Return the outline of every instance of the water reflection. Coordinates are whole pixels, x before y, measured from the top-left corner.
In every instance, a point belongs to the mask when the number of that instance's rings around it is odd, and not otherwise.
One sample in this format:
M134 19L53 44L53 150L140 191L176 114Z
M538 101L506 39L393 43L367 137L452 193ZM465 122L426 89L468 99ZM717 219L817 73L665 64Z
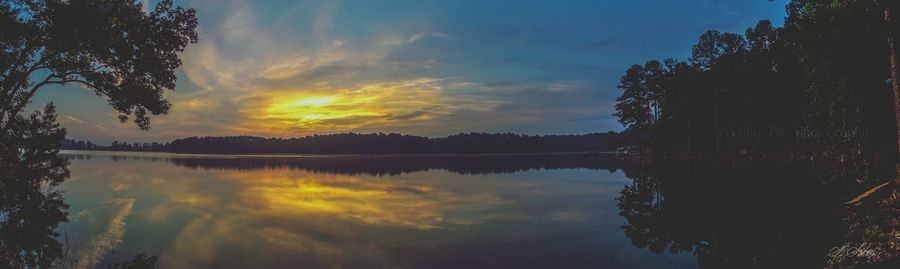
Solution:
M74 218L66 227L74 242L71 250L80 257L99 257L95 264L102 265L146 252L155 254L162 268L359 268L382 267L413 268L594 268L615 263L620 268L672 267L693 268L696 264L689 255L648 256L646 252L631 247L618 228L622 223L613 200L626 179L619 168L628 166L615 161L603 161L591 155L505 156L464 157L460 156L275 158L271 157L211 157L172 155L109 156L77 153L71 156L74 177L64 185ZM112 242L111 246L89 242Z
M124 155L118 154L99 155L84 153L70 152L66 155L78 160L88 160L92 158L106 158L113 161L130 161L169 162L178 166L201 169L244 170L273 169L296 169L319 173L333 173L355 175L375 175L380 176L395 175L432 170L445 170L463 175L470 174L504 174L546 169L586 169L607 170L611 173L633 165L635 163L608 156L592 154L527 154L467 155L418 155L338 156L309 156L297 157L273 155L265 156L182 155L133 153Z
M366 268L376 266L404 268L696 268L799 268L852 265L861 261L831 259L829 250L846 244L875 243L889 251L896 234L871 232L896 230L896 205L884 212L884 203L868 203L847 211L842 203L863 190L852 180L836 178L837 173L808 163L735 165L705 162L671 162L641 165L589 155L395 156L294 157L258 156L197 156L158 154L68 152L73 176L63 186L70 209L67 214L60 192L3 192L2 262L13 265L67 265L78 268L101 267L148 252L162 268L333 268ZM4 182L7 189L23 187Z
M707 162L668 162L626 171L632 183L625 187L617 199L620 213L628 222L622 229L636 247L645 248L657 253L692 253L703 268L821 268L827 265L829 249L843 244L847 233L846 212L843 203L860 192L851 179L834 180L822 176L823 169L808 163L735 165Z
M35 267L50 268L63 254L62 244L56 240L57 234L55 230L60 223L67 220L66 207L61 194L57 192L45 192L40 190L43 188L23 188L10 186L9 181L5 181L3 185L2 198L2 205L0 205L0 265L12 267Z
M55 122L51 105L42 113L35 113L28 117L19 117L11 119L5 123L24 128L13 128L0 134L0 268L15 268L32 267L50 268L64 253L62 244L56 240L57 234L56 229L59 224L67 220L66 205L61 192L56 187L70 174L67 169L68 161L57 155L58 143L46 141L61 141L64 133Z

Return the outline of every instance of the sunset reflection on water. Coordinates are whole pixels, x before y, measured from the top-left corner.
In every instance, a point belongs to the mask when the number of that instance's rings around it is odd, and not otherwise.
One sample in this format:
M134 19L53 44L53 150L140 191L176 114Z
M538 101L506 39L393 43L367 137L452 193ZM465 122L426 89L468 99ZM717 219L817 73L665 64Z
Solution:
M434 268L512 266L537 268L572 263L570 267L586 267L607 262L632 263L647 254L632 248L619 229L622 224L613 199L626 180L620 171L573 169L529 171L507 174L463 175L444 170L429 170L390 176L343 173L322 173L286 168L238 169L194 168L174 165L166 158L112 158L108 156L72 159L72 179L63 184L73 220L62 227L71 242L70 249L85 267L109 264L143 252L159 256L161 268L232 268L263 267L357 268L362 267ZM663 264L675 261L689 267L694 263L688 255L646 259L642 264Z

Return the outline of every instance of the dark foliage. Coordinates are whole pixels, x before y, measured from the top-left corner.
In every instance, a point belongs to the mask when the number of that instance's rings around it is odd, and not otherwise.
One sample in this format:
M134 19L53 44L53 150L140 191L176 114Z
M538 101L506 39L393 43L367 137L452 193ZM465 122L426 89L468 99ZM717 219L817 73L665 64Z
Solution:
M174 71L181 63L177 55L190 43L197 42L195 10L174 6L170 0L161 1L148 15L136 1L99 0L95 1L73 0L0 0L0 112L0 268L51 268L59 265L64 252L56 231L58 224L67 220L66 204L58 187L69 175L67 160L57 154L66 133L58 124L52 104L41 111L25 117L23 111L37 91L47 85L79 84L106 98L108 103L119 113L119 119L124 122L131 118L142 129L149 129L149 115L165 114L171 106L164 98L164 91L174 89L176 77Z
M634 159L620 159L611 156L587 153L533 154L425 155L406 155L368 156L362 155L317 157L261 156L205 156L201 158L186 156L156 155L141 155L125 156L111 155L105 156L70 152L61 155L72 160L90 160L98 158L109 158L115 162L139 161L148 162L170 162L175 165L195 169L226 170L238 170L297 169L316 173L333 174L382 176L404 174L432 170L444 170L460 174L484 174L515 173L533 170L556 169L588 169L607 170L613 172L631 167L636 164Z
M626 175L634 181L624 188L617 199L620 213L628 222L622 229L635 246L659 253L672 253L689 252L696 256L701 267L708 268L821 268L832 262L828 255L830 250L847 242L844 234L848 231L842 204L864 189L848 180L852 175L842 174L825 164L806 161L784 162L761 162L734 164L715 162L663 162L626 171ZM887 245L877 245L877 252L884 255L870 262L889 259L897 248ZM893 167L887 167L880 172L890 175ZM869 211L862 216L873 216L873 211ZM853 233L866 233L860 228Z
M174 90L176 77L174 71L181 63L178 55L188 44L197 41L195 11L173 5L171 0L162 1L148 14L144 13L141 6L134 1L105 0L101 1L21 0L0 1L0 61L0 124L4 131L10 128L10 120L22 110L41 87L54 84L79 84L95 91L96 95L106 97L108 102L119 113L119 119L124 122L130 118L142 129L149 129L149 115L165 114L172 107L163 97L164 90Z
M900 8L900 1L868 0L827 1L796 0L789 2L784 27L776 27L764 20L740 34L709 31L701 36L686 64L672 59L631 66L622 77L616 114L644 153L654 153L670 161L647 169L627 171L634 182L621 192L618 205L629 224L622 228L636 246L658 252L693 252L703 268L798 268L871 266L879 268L896 264L900 240L896 233L900 175L897 158L900 125L900 67L895 40L900 29L900 21L892 18ZM872 247L875 253L863 256L827 256L829 249L844 244ZM893 182L860 205L848 210L843 202L886 180ZM668 162L681 157L715 156L716 162L698 164ZM757 163L733 166L735 160L753 160ZM768 164L759 160L778 159L779 164Z
M55 188L69 176L68 161L58 155L59 141L65 136L65 131L60 128L52 105L48 105L43 112L37 112L27 117L19 116L10 121L14 126L9 133L0 134L0 268L50 268L63 254L62 245L55 239L58 235L55 230L59 223L67 221L67 206L64 202L62 192Z
M365 134L349 133L309 136L298 138L266 138L247 136L223 137L193 137L178 139L166 144L151 143L137 144L126 144L115 142L110 146L98 146L90 142L66 140L63 149L143 151L161 151L186 153L277 153L312 154L418 154L441 153L516 153L561 152L614 151L618 145L625 144L624 137L619 133L609 132L605 133L578 135L554 135L534 136L510 134L464 133L441 138L432 138L408 135L375 133Z
M895 156L897 151L894 98L891 88L889 54L885 32L900 29L893 25L886 27L882 17L876 15L885 12L875 1L837 1L844 4L831 4L827 1L794 1L789 5L785 28L775 27L768 21L761 21L741 34L708 31L700 37L688 62L667 59L661 62L654 60L629 68L623 76L619 88L623 90L616 106L619 121L635 134L635 143L648 151L678 155L687 152L708 154L750 152L772 153L790 151L815 153L856 151L871 155Z
M124 143L116 141L107 146L97 145L90 141L64 139L61 144L61 149L70 150L96 150L119 151L135 151L158 152L168 151L169 144L162 144L154 142L152 143Z
M798 80L799 69L792 45L786 41L783 29L773 27L769 21L760 21L758 25L747 30L745 35L709 31L703 34L692 50L692 55L689 62L667 59L661 62L654 60L630 68L623 77L621 87L624 91L617 107L617 115L625 126L644 138L635 141L647 144L646 149L661 152L734 152L742 150L767 150L783 148L793 145L795 141L789 138L800 124L803 111L803 91ZM642 103L645 108L638 110L625 109L629 103ZM647 119L640 123L631 124L632 119ZM754 137L752 131L761 132L760 137ZM629 96L642 96L639 100Z
M157 260L157 256L148 256L144 253L140 253L130 260L125 261L118 263L113 264L107 267L109 269L149 269L156 268Z

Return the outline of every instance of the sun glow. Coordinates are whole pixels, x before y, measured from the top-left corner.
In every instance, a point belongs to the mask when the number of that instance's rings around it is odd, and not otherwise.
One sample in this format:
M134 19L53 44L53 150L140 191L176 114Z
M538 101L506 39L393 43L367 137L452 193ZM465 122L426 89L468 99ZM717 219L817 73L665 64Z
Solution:
M307 97L291 98L284 101L278 101L270 105L268 112L271 115L295 115L299 112L307 110L319 108L332 104L341 100L341 98L337 96L311 96Z
M378 112L361 110L356 107L367 102L366 98L352 98L348 96L338 95L331 95L329 96L304 96L288 98L281 100L277 100L268 106L266 113L266 118L293 122L297 125L302 126L310 125L323 120L339 119L351 117L368 116L381 116L384 114Z
M247 115L240 125L231 128L234 132L258 134L270 134L292 136L314 133L331 132L344 132L365 129L378 129L427 125L437 117L445 116L461 109L477 110L492 107L492 105L477 102L467 103L448 104L444 91L438 83L440 79L426 78L419 78L409 80L389 81L343 87L323 86L313 86L305 88L289 88L274 90L245 99L240 114Z
M298 106L311 106L320 107L340 100L340 98L336 96L316 96L312 97L308 97L293 101L289 105Z

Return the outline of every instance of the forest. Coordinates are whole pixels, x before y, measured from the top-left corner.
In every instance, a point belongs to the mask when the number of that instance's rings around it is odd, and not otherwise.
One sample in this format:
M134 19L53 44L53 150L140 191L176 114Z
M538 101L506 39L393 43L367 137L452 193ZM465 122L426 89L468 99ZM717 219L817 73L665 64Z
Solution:
M634 181L617 200L629 225L622 228L636 246L659 252L692 251L701 266L721 268L816 267L789 265L793 262L818 259L834 242L852 242L881 251L868 257L831 257L818 267L845 268L871 264L871 268L897 268L897 241L900 165L897 161L900 121L900 66L896 40L900 25L894 17L900 1L831 1L791 0L783 26L764 19L739 34L709 30L701 35L686 60L654 59L629 67L619 81L620 96L616 100L616 116L643 155L663 160L644 173L628 173ZM769 220L791 224L759 235L749 235L744 228L735 236L733 227L747 225L757 232L774 226L762 222ZM846 208L845 214L836 218L833 209ZM748 239L741 242L727 242L736 238ZM748 182L762 186L755 190ZM765 212L765 216L754 216L755 212Z
M897 67L893 34L900 26L890 18L890 12L875 1L792 1L787 7L788 14L782 27L764 19L742 33L729 33L710 30L700 36L686 61L674 59L653 60L631 66L621 78L618 88L622 90L616 104L616 116L633 136L635 142L642 152L676 156L730 154L798 154L828 156L838 152L892 158L897 155L897 86L892 83Z
M508 133L497 134L481 133L464 133L438 138L397 134L371 133L367 134L349 133L314 135L296 138L266 138L250 136L210 137L191 137L175 140L168 143L123 143L116 141L108 146L97 145L89 141L78 141L67 139L62 142L62 149L75 150L155 151L160 152L193 153L243 154L254 153L313 154L426 154L449 153L526 153L549 152L581 152L614 151L619 145L628 144L626 136L615 132L579 135L524 135Z

